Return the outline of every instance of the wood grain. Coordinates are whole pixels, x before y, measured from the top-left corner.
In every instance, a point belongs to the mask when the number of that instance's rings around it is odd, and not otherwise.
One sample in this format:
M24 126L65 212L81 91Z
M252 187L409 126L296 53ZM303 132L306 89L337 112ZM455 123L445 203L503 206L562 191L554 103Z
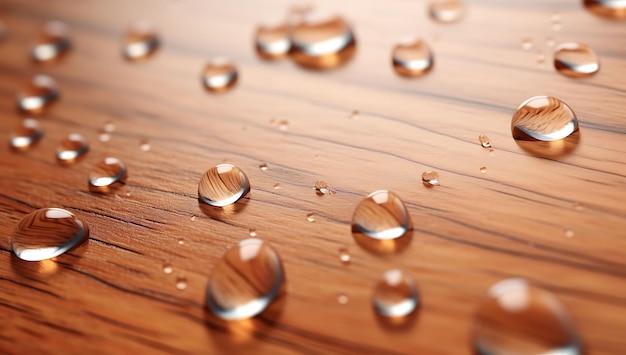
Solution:
M472 315L493 283L509 277L523 277L557 295L571 313L589 354L620 354L626 347L626 181L626 113L626 23L601 19L583 10L582 1L470 1L466 18L456 25L442 25L428 21L425 1L317 1L316 7L347 16L357 36L357 54L345 68L327 72L304 70L287 61L269 62L257 58L251 38L257 23L284 15L293 2L281 1L83 1L60 0L51 2L9 0L0 3L0 17L8 31L0 46L0 139L6 142L20 118L13 95L37 72L54 76L61 86L61 100L39 119L46 133L37 147L23 153L0 148L0 348L3 353L285 353L470 354ZM205 285L214 266L230 245L247 237L251 227L282 256L287 276L287 294L260 317L231 324L217 320L204 310ZM580 118L581 138L575 151L558 159L542 159L528 155L511 139L510 120L517 105L535 95L553 95L568 103ZM31 263L18 260L10 251L10 235L23 215L42 207L70 208L91 227L89 243L52 261ZM410 245L396 254L378 255L358 247L349 230L353 209L364 196L378 189L391 189L407 203L415 228ZM377 320L371 306L371 290L384 270L400 267L416 278L423 299L419 313L409 330L393 331ZM253 185L248 199L224 211L202 208L197 201L198 181L208 168L222 162L233 163L245 171ZM601 72L586 80L573 80L557 74L551 66L547 36L559 41L579 41L592 47L601 59ZM408 80L394 75L389 55L397 40L408 35L423 36L435 53L435 69L423 78ZM41 25L48 19L61 19L69 24L75 48L58 64L36 66L27 55ZM162 36L162 47L148 62L130 63L121 58L121 44L126 28L138 18L152 21ZM110 195L89 193L87 178L91 167L107 155L119 158L129 167L126 186ZM207 61L217 56L230 56L239 67L239 82L233 91L217 96L203 91L199 76ZM84 159L70 166L60 166L53 155L58 142L70 132L82 133L91 143L91 150ZM438 170L442 185L428 190L419 177L425 170ZM325 180L338 194L319 197L311 188L317 180ZM109 142L98 141L99 130L110 120L116 127ZM492 154L478 144L478 134L488 134L496 151ZM351 265L342 265L337 256L340 247L350 248ZM560 14L563 28L554 32L550 27L553 12ZM533 37L533 50L522 51L521 38ZM177 277L187 279L186 290L176 289ZM341 292L350 298L344 306L336 301ZM281 119L290 122L286 132L277 129ZM142 140L150 141L150 151L139 150ZM174 273L163 273L164 262L171 263ZM546 56L546 64L536 63L538 53ZM314 224L305 218L315 212ZM264 161L268 171L257 168Z

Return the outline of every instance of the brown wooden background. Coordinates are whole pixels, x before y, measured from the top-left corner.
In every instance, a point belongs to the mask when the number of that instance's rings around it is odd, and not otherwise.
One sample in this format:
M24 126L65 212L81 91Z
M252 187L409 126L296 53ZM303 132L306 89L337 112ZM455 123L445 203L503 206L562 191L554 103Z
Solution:
M257 58L251 42L256 23L283 16L294 3L287 1L53 1L1 1L0 18L8 29L0 46L0 140L6 141L20 119L13 95L37 72L56 77L62 90L60 102L40 118L46 136L33 150L19 153L0 148L0 350L5 353L381 353L470 354L471 317L490 285L507 277L523 277L555 293L570 311L590 354L620 354L626 349L626 141L626 23L600 19L584 11L581 1L469 1L467 18L455 25L439 25L428 20L425 1L316 1L317 8L343 14L353 25L359 43L355 59L345 68L329 72L304 71L287 60L270 64ZM204 311L205 284L214 265L229 246L248 236L250 227L275 247L284 260L288 280L286 296L261 317L230 326L213 318ZM529 156L510 137L510 118L516 107L528 97L545 94L559 97L571 106L580 118L581 142L572 154L552 161ZM10 235L17 222L32 209L55 206L74 210L92 229L88 245L49 262L24 263L10 253ZM410 247L395 255L375 255L358 247L350 234L350 218L359 199L380 188L398 193L408 205L416 229ZM423 298L420 313L410 329L394 332L378 322L369 303L373 285L383 271L400 266L417 280ZM204 170L226 160L244 169L253 183L250 199L217 215L198 206L197 184ZM577 81L556 74L551 65L547 37L589 44L601 58L601 71L592 78ZM396 40L409 35L423 36L435 51L436 67L428 76L414 80L401 79L392 72L389 53ZM35 65L28 58L29 49L43 22L57 18L70 24L75 49L57 65ZM137 19L149 19L161 32L162 49L146 63L128 63L122 59L120 46L126 28ZM129 168L128 185L108 197L89 193L86 180L91 166L108 154L122 159ZM241 73L238 87L225 95L211 95L201 88L199 74L208 58L225 55L235 60ZM71 131L84 134L92 147L83 161L68 167L57 164L53 154L58 141ZM441 174L441 186L429 190L420 183L421 172L433 169ZM318 197L310 187L324 179L338 194ZM109 120L117 127L109 142L98 141L99 130ZM348 246L353 262L346 267L338 260L338 248ZM491 137L494 154L480 147L477 136L482 133ZM556 11L561 17L562 30L551 30L551 17ZM521 38L533 37L533 50L521 50ZM176 289L177 277L187 278L187 290ZM288 132L278 130L279 120L289 120ZM138 149L145 138L152 146L148 153ZM347 305L336 302L340 292L349 296ZM173 274L163 273L163 262L171 262ZM314 224L305 219L310 211L317 215ZM539 52L547 57L545 65L537 62ZM257 168L263 161L270 167L265 173Z

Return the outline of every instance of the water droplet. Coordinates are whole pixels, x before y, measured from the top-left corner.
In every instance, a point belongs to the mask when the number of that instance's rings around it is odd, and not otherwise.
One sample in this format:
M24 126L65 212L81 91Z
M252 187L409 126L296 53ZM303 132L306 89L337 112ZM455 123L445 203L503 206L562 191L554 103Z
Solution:
M141 140L140 142L140 146L139 146L141 151L146 152L150 151L151 150L151 146L149 142L150 141L145 140Z
M331 189L330 189L328 184L324 181L316 181L313 188L315 189L317 195L321 196L326 195L333 195L337 192Z
M419 302L418 292L415 283L411 277L399 269L393 269L385 272L375 286L372 300L375 311L382 316L391 317L405 317L415 311Z
M349 300L348 296L342 293L339 293L337 297L337 302L342 305L348 304Z
M393 48L392 55L392 64L396 73L402 76L409 77L414 77L421 76L429 72L433 67L434 61L432 52L426 43L420 39L411 39L398 44Z
M236 202L247 194L250 190L250 183L247 176L242 170L235 166L230 164L220 164L207 170L201 179L199 184L198 191L200 201L213 206L222 207L232 204Z
M119 159L112 157L107 157L95 165L92 169L89 175L89 189L93 192L108 193L122 185L124 185L127 178L127 169L124 163Z
M202 82L206 90L210 92L224 92L232 88L237 83L238 77L238 72L233 62L225 58L217 58L208 62L205 67L202 74Z
M576 330L563 306L556 297L547 291L530 285L523 279L507 279L496 284L490 288L487 299L477 310L474 317L473 342L476 353L481 354L553 354L578 355L582 353L581 345Z
M356 41L351 28L347 22L340 16L333 16L313 15L307 14L302 22L298 23L292 28L291 35L292 47L291 58L299 65L306 68L318 70L336 68L348 62L353 56L356 50Z
M252 237L256 237L257 235L256 229L252 228L249 231L249 236Z
M584 208L583 207L580 202L574 202L572 205L575 210L580 211Z
M106 133L103 133L99 134L99 141L104 142L109 142L111 138L110 134Z
M566 235L564 236L570 238L574 237L575 234L573 230L569 229L565 229L564 234Z
M184 290L188 288L187 279L183 276L178 276L176 279L176 288L179 290Z
M268 165L266 163L263 163L259 164L259 169L262 171L267 171L268 169Z
M311 223L315 222L315 214L313 213L307 213L306 218L307 221Z
M291 42L289 38L289 26L286 24L280 24L276 25L261 25L256 29L255 40L256 51L259 56L264 59L272 60L284 58L289 53L291 46Z
M481 168L479 169L481 173L485 173L487 172L487 168L485 166L481 166L483 167L479 167Z
M281 120L278 124L278 126L279 130L284 132L288 130L289 126L289 122L286 120Z
M45 62L54 60L59 58L69 50L71 46L71 41L69 37L69 32L68 27L64 22L58 21L48 21L44 26L38 40L33 48L32 47L31 55L34 60L40 62Z
M546 45L549 47L554 47L556 43L554 39L551 37L547 37L546 40Z
M125 195L127 197L131 197L131 192L126 192Z
M575 43L562 43L555 48L554 57L554 64L555 68L559 73L567 76L576 78L587 77L592 75L599 71L600 65L597 57L593 50L583 44Z
M152 56L159 47L160 41L153 27L149 22L144 21L140 21L133 24L128 30L123 48L123 54L125 58L131 61L142 61Z
M285 278L283 266L279 256L266 242L257 238L243 240L227 251L223 257L217 264L208 283L206 296L208 309L221 318L229 320L246 319L254 316L265 310L281 291Z
M62 140L57 148L56 155L58 161L65 163L72 163L76 161L81 156L88 152L89 148L88 142L86 140L82 135L76 133L72 133Z
M197 217L198 216L193 215L190 219L192 220L190 221L196 221Z
M379 190L370 194L357 205L352 218L352 229L353 233L362 233L371 238L382 240L395 239L404 235L412 228L412 223L405 205L401 199L395 194L386 190Z
M592 12L597 15L607 18L615 20L621 20L626 19L626 3L622 0L584 0L584 4L587 10Z
M351 256L347 247L340 247L339 250L339 260L345 265L349 264L351 260Z
M185 241L182 239L178 239L177 243L181 246L185 244Z
M545 59L546 59L545 55L541 53L538 53L536 57L536 60L538 64L543 64L545 63Z
M551 141L559 140L567 137L574 132L578 130L578 121L575 114L567 104L557 98L545 96L537 96L524 101L513 115L511 124L513 137L517 140L528 140Z
M489 137L483 134L481 134L478 136L479 142L483 148L491 148L492 146Z
M432 187L438 185L439 185L440 181L439 180L439 174L435 171L427 171L422 173L422 181L424 185L428 187Z
M173 271L173 267L171 263L167 262L166 261L163 265L163 272L166 274L171 274Z
M429 3L428 9L431 19L437 22L442 23L452 23L460 21L463 17L465 13L465 6L463 1L457 0L434 0Z
M24 150L28 149L38 142L43 135L43 131L39 124L37 120L28 118L22 120L18 126L14 130L9 139L9 143L12 148L16 150Z
M350 119L357 120L359 119L360 112L357 110L353 110L351 114L349 116Z
M108 133L112 133L114 132L116 128L113 122L112 121L108 121L103 125L102 130L102 131Z
M59 95L58 87L56 81L50 76L40 74L33 77L33 78L17 96L17 102L19 109L27 113L36 114L42 113L44 109L58 99Z
M281 188L281 184L279 183L275 183L273 186L274 189L279 189Z
M20 221L13 234L11 242L11 246L15 255L21 259L29 261L39 261L52 258L58 256L79 245L89 238L89 230L87 224L78 219L74 214L67 210L56 208L42 208L27 215Z
M532 49L533 45L532 38L530 37L525 37L523 38L522 39L522 49L527 50L528 50Z

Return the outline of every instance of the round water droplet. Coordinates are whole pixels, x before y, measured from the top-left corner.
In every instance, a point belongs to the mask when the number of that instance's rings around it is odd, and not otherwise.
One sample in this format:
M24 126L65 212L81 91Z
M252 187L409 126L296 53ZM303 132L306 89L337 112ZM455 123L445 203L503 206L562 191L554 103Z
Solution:
M9 143L11 147L16 150L24 150L28 149L38 142L43 135L43 131L36 119L27 118L23 119L10 136Z
M178 245L182 245L181 246L185 244L185 241L182 239L178 239L178 242L177 240Z
M56 157L59 162L68 163L72 163L76 161L81 156L88 152L89 148L88 142L86 140L82 135L76 133L72 133L62 140L57 148Z
M112 133L114 132L116 128L113 122L109 121L108 121L103 125L102 130L102 131L108 133Z
M348 62L353 56L356 50L356 41L351 28L347 22L340 16L333 16L313 15L307 14L302 22L295 25L291 31L291 37L292 47L291 58L299 65L306 68L318 70L336 68Z
M479 171L484 174L485 173L487 172L487 168L485 166L481 166L483 167L480 167Z
M479 142L483 148L490 148L492 147L489 137L483 134L480 134L478 138L479 140Z
M397 44L394 48L392 54L392 64L396 73L402 76L409 77L415 77L423 75L429 72L433 67L434 59L431 51L427 44L420 39L414 39Z
M289 122L286 120L281 120L278 124L278 126L279 130L284 132L288 130L289 126Z
M551 141L559 140L567 137L574 132L578 130L578 121L572 109L565 103L557 98L545 96L537 96L526 100L519 107L513 116L511 126L514 139L519 140L528 140Z
M68 27L64 22L58 21L49 21L44 26L38 40L32 49L31 55L34 60L40 62L46 62L58 59L63 55L67 53L71 46L71 41L69 37L69 32Z
M478 309L475 313L473 335L473 343L477 354L554 354L577 355L582 353L581 345L576 331L566 311L560 302L550 292L530 285L524 279L507 279L496 284L490 288L487 299Z
M532 49L533 45L532 38L530 37L525 37L523 38L522 39L522 49L527 50L528 50Z
M33 78L17 96L17 103L19 109L25 112L33 114L39 114L43 112L43 110L59 98L59 90L56 81L50 76L40 74L33 77Z
M224 319L231 320L246 319L254 316L265 310L281 291L285 278L282 263L278 255L267 243L257 238L243 240L226 252L213 271L207 287L207 306L214 314Z
M599 71L600 67L599 61L593 50L583 44L575 43L562 43L555 48L554 57L554 65L557 72L566 76L577 78L592 76Z
M330 189L328 184L324 181L316 181L313 188L315 189L317 195L319 196L328 195L333 195L337 192L331 189Z
M222 207L232 204L236 202L247 194L250 190L250 183L247 176L242 170L235 166L230 164L220 164L207 170L201 179L199 184L198 191L200 201L213 206Z
M546 59L545 55L540 52L536 55L536 60L538 64L544 64Z
M21 259L29 261L38 261L56 257L77 246L87 240L89 235L89 230L87 224L81 221L72 213L66 210L57 208L42 208L27 215L20 221L13 234L11 242L11 246L15 255Z
M574 237L575 234L573 230L569 229L565 229L564 233L565 235L565 237L570 238Z
M256 229L252 228L249 231L249 236L252 237L256 237L257 235Z
M183 276L178 276L176 279L176 288L181 291L187 289L188 285L187 284L187 279Z
M439 185L440 181L439 180L439 174L435 171L427 171L422 173L422 181L424 185L428 187L432 187L438 185Z
M351 259L351 255L349 253L349 249L346 247L340 247L339 250L339 260L340 260L342 264L346 265L350 263Z
M210 92L224 92L232 88L237 83L238 77L238 72L233 62L225 58L218 58L209 62L205 67L202 74L202 82L205 89Z
M167 262L166 261L163 265L163 272L166 274L171 274L173 271L173 267L171 263Z
M124 163L119 159L112 157L106 157L105 159L95 165L92 169L89 175L89 189L93 192L108 193L122 185L124 185L127 178L127 169Z
M259 164L259 169L262 171L267 171L268 169L268 165L266 163L263 163Z
M428 9L431 19L437 22L442 23L452 23L460 21L463 17L465 13L465 6L463 1L457 0L434 0L429 3Z
M406 207L400 198L395 194L386 190L380 190L372 193L358 204L354 212L352 219L352 229L353 233L361 233L371 238L382 240L395 239L405 235L412 227L412 223Z
M289 53L291 46L291 42L289 38L289 26L286 24L279 24L277 25L261 25L257 28L255 36L255 45L257 54L264 59L272 60L284 58Z
M342 293L339 293L337 297L337 302L342 305L348 304L349 300L348 296Z
M125 58L131 61L142 61L152 56L158 49L160 41L154 29L151 24L145 21L140 21L132 24L127 32L125 42L123 48L123 54Z
M193 215L190 219L192 221L196 221L197 217L198 216Z
M584 0L584 4L587 10L592 12L597 15L607 18L617 20L622 20L626 19L626 1L622 0Z
M306 218L307 221L311 223L315 222L315 214L313 213L307 213Z
M141 140L140 142L140 146L139 146L141 151L146 152L150 151L151 150L151 146L149 142L150 141L145 140Z
M110 141L111 137L111 135L107 133L100 133L98 137L101 142L105 143Z
M551 37L547 37L546 40L546 45L549 47L554 47L556 43L554 39Z
M281 188L281 184L279 183L275 183L273 186L274 189L279 189Z
M393 269L385 272L375 286L372 300L375 311L382 316L391 317L405 317L415 311L419 303L418 292L415 283L411 277L399 269Z

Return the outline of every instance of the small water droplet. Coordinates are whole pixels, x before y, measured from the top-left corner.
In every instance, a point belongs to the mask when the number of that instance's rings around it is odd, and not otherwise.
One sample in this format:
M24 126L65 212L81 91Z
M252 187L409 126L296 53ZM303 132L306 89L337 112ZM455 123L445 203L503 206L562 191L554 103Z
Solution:
M565 229L564 234L566 235L564 236L570 238L574 237L575 234L573 230L569 229Z
M176 279L176 288L179 290L184 290L188 288L187 279L183 276L178 276Z
M220 164L207 170L201 179L199 184L198 191L200 201L213 206L222 207L232 204L236 202L247 194L250 190L250 183L247 176L242 170L235 166L230 164Z
M428 11L431 19L437 22L442 23L452 23L460 21L464 17L465 11L465 6L463 1L457 0L434 0L429 3L428 7Z
M345 265L349 264L351 260L351 256L349 253L349 249L346 247L340 247L339 250L339 260Z
M626 3L622 0L584 0L584 4L587 10L597 15L607 18L615 20L621 20L626 19Z
M163 272L166 274L171 274L173 271L173 267L171 263L167 262L166 261L163 265Z
M398 238L406 234L412 228L412 223L405 205L401 199L395 194L386 190L378 190L369 195L359 203L355 209L352 219L352 229L353 233L362 233L368 237L381 240L394 239Z
M42 113L46 107L47 107L59 98L59 90L56 81L50 76L40 74L34 76L32 80L24 87L22 91L17 94L17 102L19 109L27 113L36 114Z
M577 78L588 77L598 72L600 68L599 61L594 51L586 45L572 42L559 44L555 49L554 56L554 65L557 72L566 76Z
M525 37L523 38L522 39L522 49L527 50L528 50L532 49L533 45L532 38L530 37Z
M90 191L94 192L107 193L125 184L127 177L127 169L124 163L119 159L112 157L107 157L95 165L92 169L89 175L89 187Z
M123 54L125 58L131 61L142 61L152 56L157 50L160 44L160 41L152 25L146 21L139 21L130 26L127 32L125 42L123 48Z
M575 210L580 211L584 208L583 207L581 203L579 202L574 202L572 205Z
M282 263L279 256L274 249L261 239L251 238L242 241L227 251L223 257L217 264L210 278L207 288L206 296L208 309L219 317L229 320L234 320L250 318L265 310L281 291L285 277Z
M48 21L44 26L36 43L32 49L31 55L34 60L40 62L45 62L54 60L59 58L69 50L71 46L71 41L69 37L69 32L68 27L64 22L58 21Z
M422 181L424 185L428 187L432 187L440 184L439 178L439 174L435 171L427 171L422 173Z
M116 128L113 122L111 121L106 121L102 128L102 131L108 133L112 133L114 132Z
M473 343L477 354L553 354L578 355L582 353L581 346L576 330L565 309L556 297L547 291L530 285L524 279L507 279L492 286L488 293L488 297L474 314Z
M85 138L81 135L76 133L72 133L62 140L57 148L56 157L59 162L68 163L72 163L89 151L89 145Z
M11 247L16 256L23 260L32 261L39 261L52 258L58 256L79 245L88 239L89 231L87 224L78 219L72 212L58 208L43 208L32 212L24 217L19 223L14 232L11 241Z
M263 59L274 60L284 58L289 53L291 46L291 42L289 38L289 26L286 24L278 24L276 25L261 25L257 27L255 38L255 45L257 54Z
M185 244L185 241L182 239L178 239L177 243L181 246Z
M483 134L481 134L478 136L479 142L483 148L491 148L492 146L490 140L488 136Z
M279 130L284 132L288 130L289 126L289 122L286 120L281 120L278 124L278 126Z
M10 137L9 143L12 148L16 150L24 150L28 149L38 142L43 135L43 131L36 119L26 118L21 121L19 125L15 128Z
M275 183L273 186L274 189L279 189L281 188L281 184L279 183Z
M414 281L409 275L398 269L393 269L385 272L375 286L372 300L375 311L379 314L386 317L405 317L415 311L419 302L418 291Z
M141 151L146 152L150 151L151 150L151 146L149 142L150 141L145 140L141 140L140 142L140 146L139 146Z
M110 134L106 133L103 133L99 134L99 141L104 142L109 142L111 138Z
M198 216L193 215L190 219L192 220L190 221L196 221L197 217Z
M238 77L238 72L234 63L228 59L223 57L221 58L217 58L212 60L207 63L202 73L202 82L204 87L207 91L215 93L228 91L230 89L237 83Z
M330 189L328 184L324 181L316 181L313 188L315 189L317 195L321 196L326 195L333 195L337 192L331 189Z
M357 110L353 110L351 114L349 116L350 119L357 120L359 119L360 112Z
M266 163L263 163L259 164L259 169L262 171L267 171L268 169L268 165Z
M540 52L536 55L536 60L538 64L544 64L546 59L545 55Z
M251 237L255 237L257 236L257 232L256 229L252 228L249 231L249 236Z
M313 213L307 213L306 218L307 221L311 223L315 222L315 214Z
M394 46L392 53L392 64L396 73L402 76L409 77L415 77L424 75L432 70L434 62L432 52L426 43L420 39L413 39L411 40L404 41Z
M344 305L348 303L349 301L349 299L347 295L343 293L339 293L337 297L337 302L342 305Z
M546 45L549 47L554 47L556 43L554 39L551 37L547 37L546 40Z
M131 192L126 192L125 195L127 197L131 197L132 193L131 195Z
M554 97L542 96L537 96L524 101L519 107L513 115L511 124L513 137L517 140L528 140L551 141L560 140L567 137L578 130L578 121L572 109L564 102Z
M483 167L479 167L481 168L479 169L481 173L485 173L487 172L487 168L485 166L481 166Z

